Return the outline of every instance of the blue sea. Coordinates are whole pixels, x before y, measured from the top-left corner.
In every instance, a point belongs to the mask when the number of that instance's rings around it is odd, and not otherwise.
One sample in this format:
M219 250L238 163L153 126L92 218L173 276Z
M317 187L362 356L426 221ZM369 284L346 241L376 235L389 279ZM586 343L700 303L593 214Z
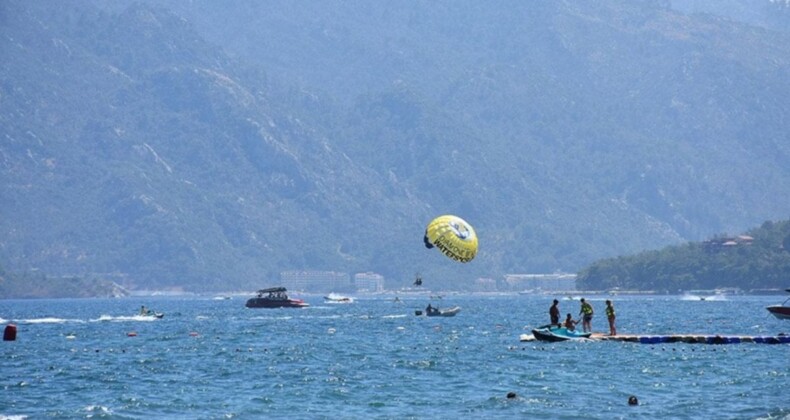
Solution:
M205 419L235 418L358 419L546 418L561 419L673 418L762 419L790 419L790 344L648 344L613 342L521 342L518 337L547 322L551 295L400 295L401 302L394 302L394 295L354 296L354 303L326 304L322 296L292 294L312 304L305 309L247 309L244 297L140 297L116 299L0 300L0 328L11 322L17 326L17 341L0 341L0 418L146 418ZM612 298L618 314L618 334L704 334L771 335L790 332L790 322L773 318L764 306L782 302L786 296L717 296L706 299L678 296L585 296L597 310L592 327L599 332L608 332L603 300ZM462 311L453 318L414 316L428 304L442 308L459 305ZM579 302L573 297L558 296L562 313L579 314ZM141 305L166 313L163 319L148 319L136 315ZM639 398L639 406L627 405L630 394Z

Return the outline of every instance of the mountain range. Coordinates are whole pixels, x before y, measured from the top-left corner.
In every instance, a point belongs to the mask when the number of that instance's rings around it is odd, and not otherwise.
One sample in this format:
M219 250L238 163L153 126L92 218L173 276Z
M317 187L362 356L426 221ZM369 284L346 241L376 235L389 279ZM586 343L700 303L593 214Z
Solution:
M163 1L70 2L8 0L0 4L0 264L9 271L39 270L52 275L108 278L130 289L236 290L275 283L284 269L382 273L389 289L408 284L418 270L429 285L464 290L478 277L500 278L506 273L576 272L596 260L744 230L768 220L786 219L790 205L790 101L790 35L779 27L680 10L665 1L475 2L471 1L349 2ZM474 261L461 265L421 246L427 222L441 214L458 214L476 228L481 248Z

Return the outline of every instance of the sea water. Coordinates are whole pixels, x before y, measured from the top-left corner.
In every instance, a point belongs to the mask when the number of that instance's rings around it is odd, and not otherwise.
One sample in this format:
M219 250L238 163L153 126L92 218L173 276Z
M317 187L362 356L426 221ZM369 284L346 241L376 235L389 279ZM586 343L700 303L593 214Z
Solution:
M351 304L324 303L322 296L303 296L312 306L301 309L247 309L244 298L180 297L0 301L0 328L11 322L17 326L17 341L0 342L0 418L327 418L403 419L500 418L614 419L619 418L790 418L790 344L646 344L615 342L521 342L518 337L547 322L552 295L487 295L405 296L357 296ZM790 332L790 321L775 320L764 307L783 301L785 296L730 296L704 299L675 296L618 296L586 295L595 308L594 331L609 332L604 313L604 299L614 300L619 334L703 334L770 335ZM415 316L429 304L441 308L459 305L462 311L454 317ZM579 314L579 301L558 295L562 314ZM136 316L141 304L166 314L162 320ZM626 404L630 395L638 397L638 407Z

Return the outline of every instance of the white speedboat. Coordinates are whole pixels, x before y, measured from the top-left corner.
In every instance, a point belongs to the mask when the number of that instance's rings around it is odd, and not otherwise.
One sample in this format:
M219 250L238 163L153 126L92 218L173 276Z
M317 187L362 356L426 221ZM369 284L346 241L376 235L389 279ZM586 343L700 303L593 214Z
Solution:
M354 302L353 298L333 293L328 294L330 295L324 296L324 300L329 303L352 303Z

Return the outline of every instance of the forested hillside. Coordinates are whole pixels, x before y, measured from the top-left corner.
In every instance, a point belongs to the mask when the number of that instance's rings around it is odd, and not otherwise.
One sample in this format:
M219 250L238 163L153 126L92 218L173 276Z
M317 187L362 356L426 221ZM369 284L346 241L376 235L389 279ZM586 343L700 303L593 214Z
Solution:
M0 266L0 299L58 298L120 297L128 295L128 291L114 282L103 279L95 278L88 279L84 278L58 278L48 277L45 273L37 272L27 272L18 274L7 272Z
M743 22L779 31L790 31L790 3L786 0L670 0L673 8L687 13L706 14L725 17L734 21Z
M719 235L707 240L678 246L670 246L658 251L649 251L634 255L601 260L581 270L576 285L585 290L603 290L617 288L635 290L656 290L674 293L685 290L718 288L723 287L739 288L743 290L760 289L781 289L790 287L790 220L778 222L765 222L762 226L739 235Z
M389 289L407 285L418 270L432 287L464 289L477 277L501 278L504 273L574 272L598 259L702 239L718 232L738 232L767 220L784 219L790 206L790 119L790 36L786 33L702 14L684 14L663 1L566 1L483 4L473 1L368 2L267 2L161 1L70 2L9 0L0 3L0 261L11 272L42 271L51 275L111 278L129 289L248 290L276 280L284 269L382 273ZM432 217L447 213L460 215L477 229L481 251L472 263L458 264L422 247L423 230Z

